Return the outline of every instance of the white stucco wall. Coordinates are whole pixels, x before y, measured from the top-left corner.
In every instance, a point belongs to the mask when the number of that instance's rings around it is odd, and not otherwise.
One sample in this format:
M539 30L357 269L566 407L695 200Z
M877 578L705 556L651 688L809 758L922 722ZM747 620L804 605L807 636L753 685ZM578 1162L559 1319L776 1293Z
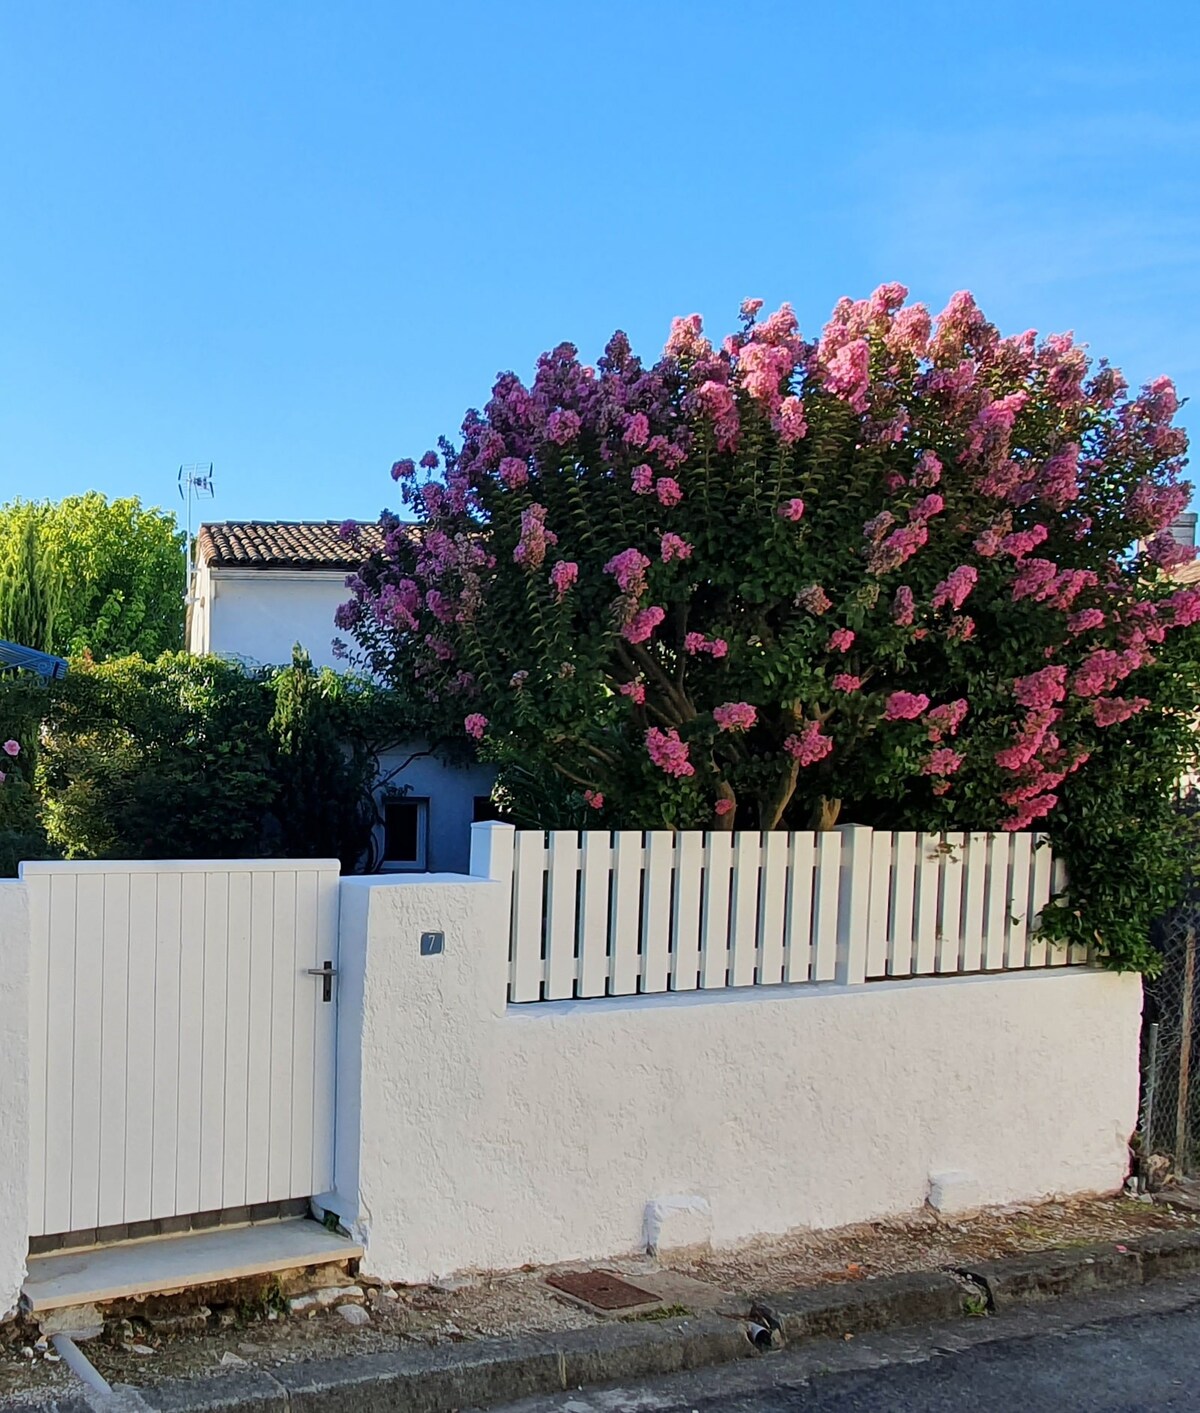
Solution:
M30 936L27 892L23 883L0 881L0 1209L7 1217L0 1225L0 1319L15 1308L24 1278L29 1234L23 1216L28 1206L29 1162L29 968Z
M334 612L349 596L343 571L265 569L261 571L202 567L197 571L188 644L191 652L235 656L261 666L290 663L293 646L298 642L308 651L315 666L345 667L332 653L333 638L344 637L334 626Z
M605 1257L641 1248L648 1201L694 1195L708 1202L716 1244L803 1227L822 1228L919 1209L935 1173L961 1173L982 1204L1028 1201L1052 1194L1116 1190L1125 1176L1138 1096L1139 979L1077 969L841 987L825 985L506 1007L507 923L502 885L462 877L343 880L342 909L337 1195L329 1200L367 1241L367 1270L387 1279L418 1281L462 1269ZM443 956L419 956L419 933L436 928L447 935Z

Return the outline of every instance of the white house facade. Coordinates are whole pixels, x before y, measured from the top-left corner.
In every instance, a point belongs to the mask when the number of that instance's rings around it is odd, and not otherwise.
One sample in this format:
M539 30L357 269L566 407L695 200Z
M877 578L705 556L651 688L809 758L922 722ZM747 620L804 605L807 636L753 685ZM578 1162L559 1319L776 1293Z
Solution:
M187 617L188 651L236 660L251 669L288 664L296 645L305 648L316 667L345 667L333 652L335 610L350 596L344 582L361 560L339 535L337 522L224 522L201 525L197 536L196 557ZM467 872L471 823L490 817L494 773L489 766L448 766L421 742L406 742L384 752L379 760L381 826L376 850L387 872ZM378 530L364 525L361 534L369 547Z

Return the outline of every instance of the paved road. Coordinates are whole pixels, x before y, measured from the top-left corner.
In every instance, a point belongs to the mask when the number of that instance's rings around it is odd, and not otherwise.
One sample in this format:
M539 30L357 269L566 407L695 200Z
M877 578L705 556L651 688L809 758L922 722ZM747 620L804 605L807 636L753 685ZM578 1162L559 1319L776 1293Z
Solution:
M1012 1314L849 1342L812 1344L723 1368L650 1380L637 1387L598 1389L524 1401L494 1413L804 1413L1018 1413L1105 1413L1200 1409L1200 1279L1193 1279L1037 1307Z

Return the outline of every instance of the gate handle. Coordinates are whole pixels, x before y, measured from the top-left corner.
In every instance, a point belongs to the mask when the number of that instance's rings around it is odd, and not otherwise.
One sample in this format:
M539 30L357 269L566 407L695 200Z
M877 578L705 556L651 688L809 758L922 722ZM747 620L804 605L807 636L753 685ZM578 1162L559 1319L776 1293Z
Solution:
M337 974L337 969L333 966L332 961L327 960L320 968L307 968L306 975L323 978L323 991L322 1000L329 1003L332 999L332 980Z

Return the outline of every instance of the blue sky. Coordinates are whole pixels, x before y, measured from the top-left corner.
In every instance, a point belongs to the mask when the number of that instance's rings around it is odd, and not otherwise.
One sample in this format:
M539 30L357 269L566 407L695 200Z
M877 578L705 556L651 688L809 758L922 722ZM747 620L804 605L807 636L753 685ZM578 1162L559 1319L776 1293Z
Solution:
M648 355L660 348L672 315L699 310L723 334L746 294L793 302L805 333L816 332L836 298L897 278L936 308L966 286L1005 332L1071 329L1139 381L1167 371L1185 396L1200 393L1200 20L1194 6L1052 3L993 5L668 0L414 4L365 0L112 0L0 3L0 499L99 490L174 506L178 463L213 460L219 492L207 518L367 518L391 501L390 462L421 451L485 399L498 369L527 373L540 350L569 338L591 359L618 326ZM1195 437L1200 421L1193 405L1182 415Z

